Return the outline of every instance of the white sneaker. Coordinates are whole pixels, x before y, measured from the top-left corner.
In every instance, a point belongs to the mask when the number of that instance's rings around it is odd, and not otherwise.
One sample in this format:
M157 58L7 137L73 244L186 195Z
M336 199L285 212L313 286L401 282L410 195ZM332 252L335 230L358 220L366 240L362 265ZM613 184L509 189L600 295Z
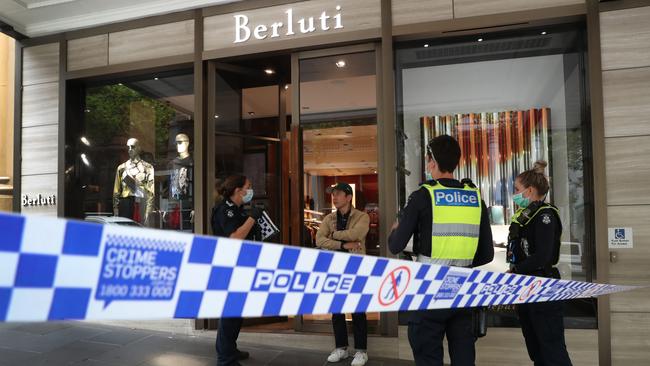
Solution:
M361 351L357 351L355 354L353 361L351 362L351 366L363 366L367 363L368 359L368 357L367 352Z
M336 348L336 349L332 351L327 360L329 362L338 362L342 360L347 359L349 356L348 350L344 348Z

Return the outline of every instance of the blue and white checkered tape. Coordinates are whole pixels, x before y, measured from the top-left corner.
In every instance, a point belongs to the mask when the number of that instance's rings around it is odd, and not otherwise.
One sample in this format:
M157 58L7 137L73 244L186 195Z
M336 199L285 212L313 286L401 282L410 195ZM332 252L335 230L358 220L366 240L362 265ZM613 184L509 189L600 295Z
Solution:
M287 246L114 225L102 225L77 221L43 217L0 214L0 321L39 321L69 319L141 319L287 316L307 314L378 312L468 307L550 301L595 296L634 289L630 287L561 280L434 265L391 259Z

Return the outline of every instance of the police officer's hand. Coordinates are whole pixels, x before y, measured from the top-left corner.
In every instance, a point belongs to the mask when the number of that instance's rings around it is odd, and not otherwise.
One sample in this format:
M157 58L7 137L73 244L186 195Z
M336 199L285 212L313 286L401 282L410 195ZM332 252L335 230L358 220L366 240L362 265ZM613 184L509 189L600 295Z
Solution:
M252 218L256 220L257 220L262 217L263 213L263 209L262 209L258 207L253 207L250 209L249 216Z

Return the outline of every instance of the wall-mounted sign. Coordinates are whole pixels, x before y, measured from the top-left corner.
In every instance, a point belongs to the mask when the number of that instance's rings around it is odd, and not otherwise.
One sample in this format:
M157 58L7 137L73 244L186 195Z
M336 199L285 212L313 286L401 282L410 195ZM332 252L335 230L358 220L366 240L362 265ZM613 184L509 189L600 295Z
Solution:
M609 249L629 249L633 248L633 232L632 228L608 228Z
M375 39L381 36L381 0L303 0L292 3L209 16L203 18L204 51L214 51L203 55L205 59L225 57L246 54L319 45L323 43ZM321 38L318 40L308 41L309 38Z
M56 206L56 195L45 196L41 194L35 195L28 195L26 194L21 196L22 202L22 207L46 206Z
M297 33L306 34L316 32L324 32L333 31L344 28L342 19L341 6L337 5L335 8L336 12L333 14L328 13L327 10L322 11L319 16L302 17L298 18L294 17L294 9L290 8L283 12L283 21L277 21L268 25L262 24L252 25L248 16L244 14L233 14L235 31L235 38L233 43L243 43L249 40L252 36L258 40L263 40L267 38L278 38L282 36L289 37L296 35Z

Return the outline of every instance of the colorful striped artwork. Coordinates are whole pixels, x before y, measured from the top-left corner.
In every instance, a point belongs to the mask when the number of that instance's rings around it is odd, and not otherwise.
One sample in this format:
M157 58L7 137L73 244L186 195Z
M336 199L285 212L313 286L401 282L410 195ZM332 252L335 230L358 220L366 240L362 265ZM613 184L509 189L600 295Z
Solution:
M506 224L514 212L514 206L512 199L514 188L514 179L516 175L532 166L536 160L546 160L549 164L548 171L552 171L549 155L550 141L549 137L550 115L550 108L541 108L522 111L508 111L489 113L473 113L425 117L421 117L422 129L422 147L431 139L439 135L445 134L455 137L461 145L462 154L456 174L456 178L470 178L480 188L482 196L488 207L502 208L503 219L495 220ZM492 210L493 215L497 211Z

